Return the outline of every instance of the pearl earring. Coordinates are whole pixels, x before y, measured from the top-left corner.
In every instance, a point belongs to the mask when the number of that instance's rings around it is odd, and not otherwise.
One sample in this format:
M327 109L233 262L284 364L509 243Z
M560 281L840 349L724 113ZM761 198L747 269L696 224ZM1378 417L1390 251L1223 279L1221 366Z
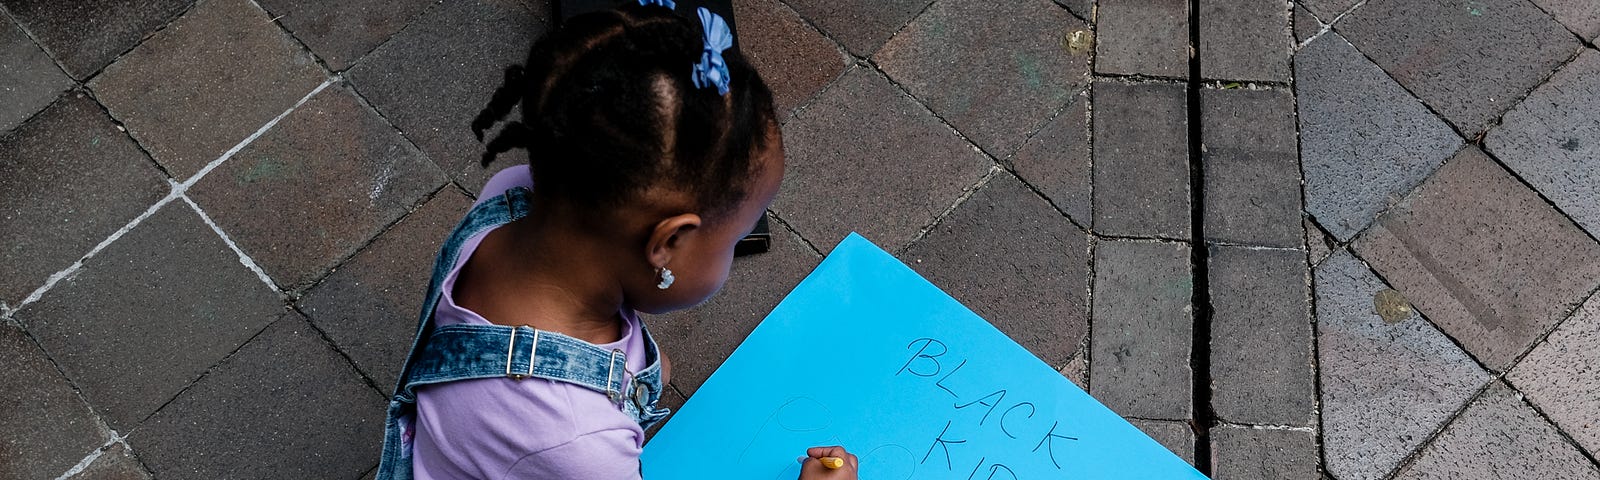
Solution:
M657 288L663 290L667 289L675 282L675 278L671 270L664 267L660 267L659 270L660 281L657 286Z

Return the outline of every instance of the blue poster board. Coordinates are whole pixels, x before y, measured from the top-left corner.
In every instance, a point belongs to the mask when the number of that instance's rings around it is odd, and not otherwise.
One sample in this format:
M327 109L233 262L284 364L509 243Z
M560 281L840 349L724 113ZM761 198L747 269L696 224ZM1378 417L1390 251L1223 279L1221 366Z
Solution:
M1155 479L1204 479L1203 475L1098 402L1015 342L887 253L852 233L766 318L645 447L642 460L645 480L706 479L794 480L799 474L797 459L810 446L841 444L860 457L862 480Z

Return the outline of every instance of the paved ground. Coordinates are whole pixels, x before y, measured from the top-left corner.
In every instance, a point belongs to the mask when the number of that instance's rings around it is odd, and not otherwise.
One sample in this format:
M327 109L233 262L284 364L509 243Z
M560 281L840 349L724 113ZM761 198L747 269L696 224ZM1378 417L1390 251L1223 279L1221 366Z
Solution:
M774 216L774 251L738 261L729 287L707 306L652 321L677 364L674 403L689 395L779 298L852 228L885 246L1135 423L1216 478L1600 478L1600 113L1600 4L1590 0L1268 0L862 0L739 0L742 43L773 84L784 112L790 167ZM359 478L376 466L384 397L399 368L431 253L490 172L474 166L479 148L466 126L501 76L550 21L544 0L222 0L0 1L0 363L0 478Z

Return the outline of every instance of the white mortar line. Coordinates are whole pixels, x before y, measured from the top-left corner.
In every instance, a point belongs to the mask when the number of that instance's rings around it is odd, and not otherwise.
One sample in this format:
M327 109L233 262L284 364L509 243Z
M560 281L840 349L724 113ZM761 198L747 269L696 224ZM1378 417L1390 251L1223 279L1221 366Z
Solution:
M318 93L341 78L337 75L327 79L300 99L293 105L263 125L250 135L209 163L187 180L181 183L177 193L181 195L190 187L196 183L213 170L269 130L279 122L305 103Z
M114 430L110 430L111 438L105 443L93 451L66 472L56 478L56 480L65 480L84 471L108 450L113 444L123 443L126 449L124 441L126 437L119 434Z
M8 315L36 301L62 280L74 274L82 268L83 262L97 254L112 243L126 234L165 205L178 198L183 197L186 191L206 175L266 132L318 93L342 78L336 75L327 79L300 99L293 105L263 125L243 140L206 165L198 172L182 183L170 181L171 191L141 214L113 233L68 267L49 276L44 285L36 289L14 306L6 306L4 312ZM221 235L221 232L196 205L195 210ZM252 262L245 264L273 285ZM238 253L237 247L224 235L223 239ZM241 261L244 262L248 259L241 253Z
M278 287L257 263L238 247L224 231L191 199L185 195L180 195L181 199L191 207L201 218L222 240L230 249L238 255L239 262L254 273L275 293L281 292Z

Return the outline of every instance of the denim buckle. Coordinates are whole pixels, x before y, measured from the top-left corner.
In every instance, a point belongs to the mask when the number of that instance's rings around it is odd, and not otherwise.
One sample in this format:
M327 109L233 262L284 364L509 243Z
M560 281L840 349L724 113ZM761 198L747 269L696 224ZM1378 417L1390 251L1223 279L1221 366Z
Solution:
M624 382L614 382L617 356L622 355L625 361L625 354L619 349L613 349L608 364L608 370L606 388L606 392L608 399L612 401L616 406L621 407L625 397L623 390L623 386L618 383L625 383L626 379L624 377ZM626 374L626 367L623 372Z

